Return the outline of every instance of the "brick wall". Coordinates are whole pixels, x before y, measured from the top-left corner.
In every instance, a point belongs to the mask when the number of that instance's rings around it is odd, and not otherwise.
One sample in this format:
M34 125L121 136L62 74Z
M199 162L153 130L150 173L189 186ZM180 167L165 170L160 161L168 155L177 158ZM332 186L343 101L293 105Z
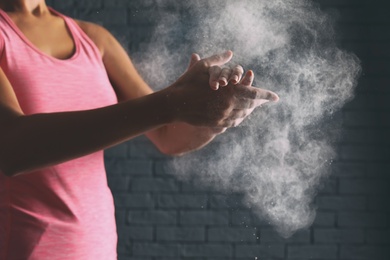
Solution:
M169 158L159 154L145 138L141 137L106 151L106 160L109 184L115 197L119 241L118 248L119 259L135 260L176 259L206 260L231 259L287 259L304 260L308 259L327 260L390 260L390 136L390 10L384 1L342 0L318 0L324 10L338 13L339 18L337 26L339 44L345 49L355 52L362 61L363 74L360 80L355 99L342 110L344 133L338 145L339 159L334 163L333 173L316 199L318 213L315 222L309 229L300 231L288 239L281 238L265 223L240 203L240 194L228 196L185 182L180 182L167 172L166 165ZM147 38L153 26L153 5L156 0L71 0L65 1L51 0L49 4L68 15L102 24L115 34L130 52L140 47L140 43Z

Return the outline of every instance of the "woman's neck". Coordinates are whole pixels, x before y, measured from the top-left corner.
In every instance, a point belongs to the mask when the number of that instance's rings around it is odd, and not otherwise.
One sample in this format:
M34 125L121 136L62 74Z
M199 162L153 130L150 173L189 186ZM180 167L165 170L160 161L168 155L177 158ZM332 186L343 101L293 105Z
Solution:
M46 5L45 0L0 0L0 8L5 11L7 12L18 13L31 14L35 16L40 16L48 12L49 11Z

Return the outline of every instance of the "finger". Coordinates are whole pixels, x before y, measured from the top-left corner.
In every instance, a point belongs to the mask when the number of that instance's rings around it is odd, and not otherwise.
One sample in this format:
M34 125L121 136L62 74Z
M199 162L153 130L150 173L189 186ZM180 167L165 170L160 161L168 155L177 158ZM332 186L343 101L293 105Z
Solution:
M234 109L231 113L230 117L229 118L230 120L234 120L244 118L247 116L247 110L245 109Z
M209 69L210 78L209 81L210 87L214 90L218 90L219 86L219 79L221 72L222 69L218 66L214 66Z
M214 55L204 59L205 64L209 67L216 66L221 66L225 64L231 60L233 56L233 52L229 50L220 54Z
M188 69L192 67L194 64L200 60L200 56L198 54L194 53L191 55L191 57L190 62L188 68Z
M242 88L237 88L235 89L237 92L236 96L243 98L255 100L257 105L267 103L265 102L260 103L260 100L263 100L275 102L279 100L279 98L277 94L271 91L253 87L244 87Z
M244 72L243 67L239 65L238 65L234 67L230 77L228 81L233 83L234 84L238 84L241 80L242 76Z
M231 118L227 119L222 122L222 125L227 128L236 127L242 123L245 118L245 117L238 116L237 118Z
M227 129L226 127L210 127L212 128L208 128L215 134L220 134L224 133Z
M219 79L219 85L222 86L226 86L228 83L228 79L231 73L231 69L229 68L223 68L220 74Z
M254 78L254 74L252 70L248 70L250 71L247 71L245 75L241 81L241 85L245 86L249 86L248 87L252 85Z
M242 98L237 98L234 104L234 110L239 110L252 109L256 107L257 105L256 99Z

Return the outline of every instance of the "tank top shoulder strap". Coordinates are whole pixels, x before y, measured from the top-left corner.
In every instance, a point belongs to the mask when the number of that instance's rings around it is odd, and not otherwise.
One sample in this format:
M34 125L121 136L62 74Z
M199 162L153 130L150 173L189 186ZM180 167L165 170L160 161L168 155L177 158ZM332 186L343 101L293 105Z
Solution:
M3 12L4 12L1 8L0 11L0 59L2 58L4 50L5 43L4 42L4 31L6 27L7 23L4 16Z
M89 52L88 54L89 56L93 55L95 59L102 60L101 54L97 46L96 45L90 38L80 27L74 19L63 14L49 7L49 10L54 14L62 18L63 18L69 29L74 39L76 46L76 48L80 49L85 52Z

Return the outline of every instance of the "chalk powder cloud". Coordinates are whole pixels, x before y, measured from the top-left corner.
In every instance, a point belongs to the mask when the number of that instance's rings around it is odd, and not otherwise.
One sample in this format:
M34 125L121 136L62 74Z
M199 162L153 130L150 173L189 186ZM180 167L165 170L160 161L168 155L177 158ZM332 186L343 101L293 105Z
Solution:
M277 104L270 104L258 109L239 127L229 130L204 149L173 160L171 167L173 173L182 179L192 179L203 185L209 185L219 191L240 193L244 195L244 203L254 212L269 222L283 237L288 237L298 230L310 226L315 216L315 208L311 205L321 182L329 173L330 162L336 157L334 149L337 121L331 118L348 101L353 98L353 93L361 68L357 56L336 47L332 17L322 12L317 5L310 1L302 0L244 0L240 1L226 0L192 0L175 2L175 11L169 7L170 1L157 1L157 25L152 38L141 52L134 54L136 65L148 83L157 89L167 86L177 78L186 66L191 52L198 52L203 57L228 49L234 50L235 55L232 62L254 70L256 77L255 85L278 93L281 99Z

